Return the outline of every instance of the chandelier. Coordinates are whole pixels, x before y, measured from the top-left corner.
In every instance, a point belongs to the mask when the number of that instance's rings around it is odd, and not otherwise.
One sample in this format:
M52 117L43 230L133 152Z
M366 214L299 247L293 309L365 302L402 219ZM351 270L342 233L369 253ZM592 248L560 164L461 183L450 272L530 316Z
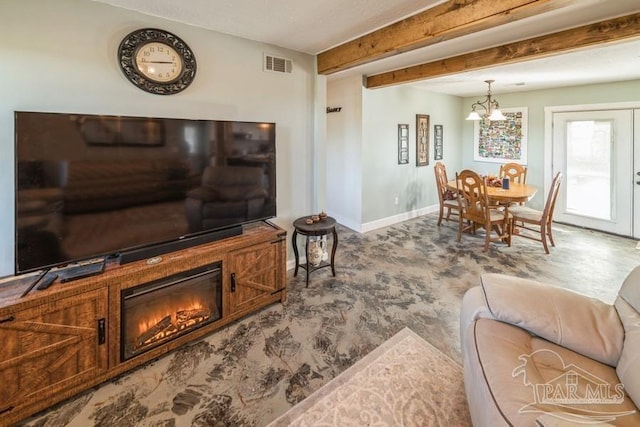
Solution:
M507 120L500 110L499 103L492 96L491 85L495 80L484 80L488 85L488 91L485 99L477 101L471 105L472 110L466 119L467 120L483 120L490 121ZM476 111L477 107L485 110L481 114Z

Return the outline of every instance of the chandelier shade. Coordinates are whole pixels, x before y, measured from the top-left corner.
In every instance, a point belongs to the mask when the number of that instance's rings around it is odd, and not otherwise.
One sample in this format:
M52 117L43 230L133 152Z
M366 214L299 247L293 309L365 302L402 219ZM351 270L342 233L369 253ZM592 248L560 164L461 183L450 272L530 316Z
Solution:
M488 84L488 90L487 95L484 99L474 102L471 107L471 111L465 120L473 120L475 121L482 120L494 121L507 120L500 110L498 101L493 98L491 90L491 85L495 80L487 80L484 82Z

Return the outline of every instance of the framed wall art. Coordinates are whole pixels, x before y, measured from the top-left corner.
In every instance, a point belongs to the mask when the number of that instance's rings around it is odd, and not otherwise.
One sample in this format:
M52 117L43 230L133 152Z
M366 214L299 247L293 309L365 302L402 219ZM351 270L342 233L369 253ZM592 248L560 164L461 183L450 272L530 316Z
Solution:
M424 166L429 164L429 115L416 114L416 166Z
M443 156L443 125L434 125L434 160L442 160Z
M398 164L409 164L409 149L408 145L409 133L409 124L398 124Z
M528 111L527 107L519 107L517 108L505 108L501 110L507 120L500 121L488 121L482 120L474 122L474 160L478 161L499 163L512 162L523 164L527 164L527 117Z

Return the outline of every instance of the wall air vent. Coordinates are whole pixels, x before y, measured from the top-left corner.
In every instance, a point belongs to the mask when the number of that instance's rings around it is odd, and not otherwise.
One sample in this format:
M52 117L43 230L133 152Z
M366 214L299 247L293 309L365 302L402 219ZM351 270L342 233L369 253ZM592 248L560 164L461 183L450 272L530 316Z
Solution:
M292 73L292 60L273 56L273 55L264 54L263 70L266 71L284 73Z

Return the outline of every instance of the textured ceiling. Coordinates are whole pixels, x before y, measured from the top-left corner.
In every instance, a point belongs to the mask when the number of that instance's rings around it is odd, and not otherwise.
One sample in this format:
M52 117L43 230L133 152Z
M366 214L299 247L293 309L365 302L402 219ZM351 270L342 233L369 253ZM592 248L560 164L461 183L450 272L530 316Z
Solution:
M326 0L314 2L302 0L92 0L171 20L311 54L315 54L443 2L443 0ZM472 96L484 93L486 86L483 81L489 79L497 80L492 89L496 93L548 88L563 86L635 79L640 79L640 40L570 53L524 63L490 68L417 82L410 85L439 92L462 96ZM552 12L381 60L328 76L333 79L356 74L370 75L532 37L640 11L640 0L576 0L572 5Z
M97 1L155 16L214 30L220 32L275 45L310 54L315 54L415 13L443 2L443 0L325 0L318 1L298 0L95 0Z

